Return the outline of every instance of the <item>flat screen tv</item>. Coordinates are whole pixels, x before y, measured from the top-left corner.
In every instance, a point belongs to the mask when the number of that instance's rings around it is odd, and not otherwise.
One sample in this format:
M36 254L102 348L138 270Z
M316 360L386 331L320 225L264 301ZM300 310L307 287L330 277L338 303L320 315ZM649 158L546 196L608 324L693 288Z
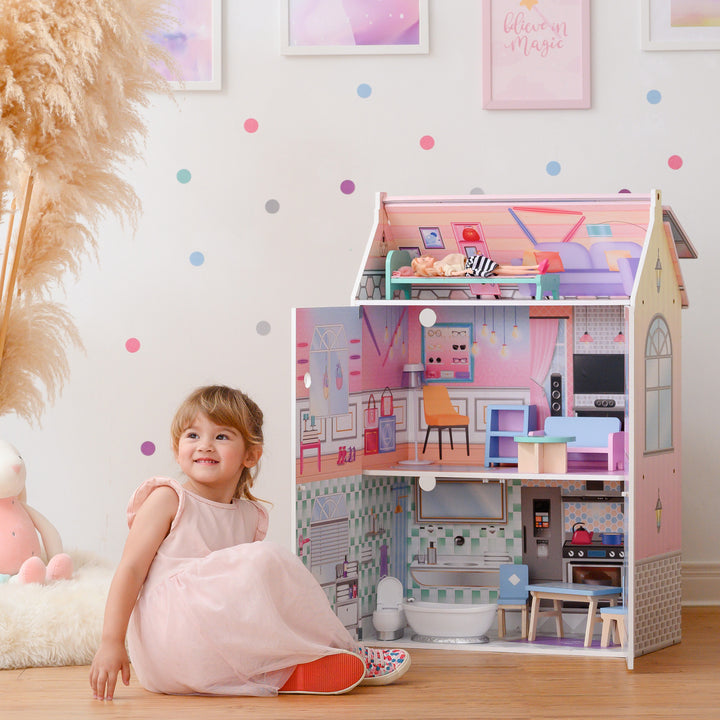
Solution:
M586 395L613 394L625 394L625 354L575 354L573 358L573 375L574 393Z

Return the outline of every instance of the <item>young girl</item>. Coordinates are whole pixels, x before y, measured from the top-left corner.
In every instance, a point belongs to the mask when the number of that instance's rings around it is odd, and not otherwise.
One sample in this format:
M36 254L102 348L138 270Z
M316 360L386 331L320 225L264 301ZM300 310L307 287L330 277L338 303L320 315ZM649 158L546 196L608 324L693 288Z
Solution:
M250 491L262 452L262 410L242 392L221 385L196 389L177 411L171 429L173 448L186 480L181 484L169 478L153 478L139 487L128 504L129 535L108 595L101 643L90 669L90 683L96 699L112 699L119 673L127 686L130 676L126 637L133 666L141 684L150 691L177 694L273 695L279 692L336 694L348 691L360 683L387 684L402 676L410 666L410 657L404 650L382 650L358 646L332 610L321 587L299 559L289 551L264 539L269 516Z

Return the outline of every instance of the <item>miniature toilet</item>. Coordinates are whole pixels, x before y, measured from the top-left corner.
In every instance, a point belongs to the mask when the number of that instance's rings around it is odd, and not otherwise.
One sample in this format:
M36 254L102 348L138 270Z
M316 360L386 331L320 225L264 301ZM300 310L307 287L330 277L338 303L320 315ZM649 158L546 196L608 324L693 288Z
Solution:
M386 576L379 581L377 588L377 609L373 612L372 621L377 633L378 640L394 640L403 637L406 620L402 606L404 591L403 585L396 577Z

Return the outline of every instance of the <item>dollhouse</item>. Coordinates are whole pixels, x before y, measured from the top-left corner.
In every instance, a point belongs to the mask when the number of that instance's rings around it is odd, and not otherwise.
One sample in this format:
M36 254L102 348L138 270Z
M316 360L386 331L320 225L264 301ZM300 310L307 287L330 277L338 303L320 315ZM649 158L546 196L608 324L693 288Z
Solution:
M381 577L397 578L407 600L457 607L504 607L500 579L508 564L528 568L531 626L514 633L490 629L482 641L452 639L454 649L570 654L623 658L632 669L634 657L680 641L681 482L680 371L681 312L688 302L678 259L697 256L673 211L655 190L649 195L508 197L394 197L378 194L373 224L349 307L296 309L293 331L297 552L322 585L345 625L363 639L375 639L372 619ZM455 263L481 254L510 269L508 274L486 278L415 275L412 259L429 256L432 263ZM609 643L595 623L596 610L627 632L622 644ZM443 640L407 630L394 643ZM512 276L512 270L544 262L546 273ZM555 618L543 626L542 602L552 602Z

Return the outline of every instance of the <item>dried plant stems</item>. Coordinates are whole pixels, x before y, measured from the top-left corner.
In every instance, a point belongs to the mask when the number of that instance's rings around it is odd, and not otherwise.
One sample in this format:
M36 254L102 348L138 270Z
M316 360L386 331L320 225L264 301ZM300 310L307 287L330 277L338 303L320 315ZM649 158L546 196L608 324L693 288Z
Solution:
M7 268L7 264L10 251L14 225L14 218L16 210L16 200L13 196L9 213L8 227L5 246L3 255L2 268L0 272L0 300L3 296L4 285Z
M12 265L6 287L4 282L7 265L7 254L9 250L6 242L6 254L3 260L3 269L2 278L4 294L3 301L3 315L0 324L0 371L2 367L2 362L11 310L20 261L22 254L23 243L32 196L34 184L34 175L32 171L28 176L25 191L22 214L15 246ZM12 222L8 231L12 232Z

